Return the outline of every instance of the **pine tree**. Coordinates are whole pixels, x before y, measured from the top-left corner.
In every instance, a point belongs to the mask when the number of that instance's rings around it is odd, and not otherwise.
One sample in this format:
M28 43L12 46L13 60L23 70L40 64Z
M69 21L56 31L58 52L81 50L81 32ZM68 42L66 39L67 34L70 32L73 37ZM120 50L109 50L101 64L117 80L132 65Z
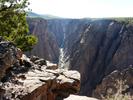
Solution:
M13 42L15 45L24 51L27 51L32 49L32 46L36 44L37 42L37 38L34 36L29 34L28 25L27 26L26 16L26 12L25 10L28 6L29 5L28 0L0 0L0 35L4 37L6 39Z

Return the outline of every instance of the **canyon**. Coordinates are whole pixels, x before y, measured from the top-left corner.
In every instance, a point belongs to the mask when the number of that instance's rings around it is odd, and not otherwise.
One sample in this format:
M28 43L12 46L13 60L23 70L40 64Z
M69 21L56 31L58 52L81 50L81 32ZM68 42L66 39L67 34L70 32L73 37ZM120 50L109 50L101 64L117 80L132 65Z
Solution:
M80 73L77 71L73 70L69 70L61 68L58 67L58 65L42 58L37 57L32 55L33 56L28 57L18 48L11 42L6 40L1 37L0 38L0 56L1 54L0 63L0 100L30 100L28 99L35 100L74 100L78 98L85 100L97 100L97 99L89 97L83 96L78 96L77 94L79 93L80 87Z
M131 24L127 24L123 22L115 20L116 19L53 19L31 18L27 18L27 21L29 25L30 33L31 33L38 37L38 45L34 46L32 51L27 53L29 55L35 55L41 57L54 63L58 63L59 67L61 68L75 70L79 71L81 75L81 86L79 95L91 96L98 97L96 92L97 90L99 94L103 89L99 89L98 85L103 84L105 85L104 78L108 77L113 72L117 70L118 71L123 72L123 70L132 66L133 64L133 25ZM128 84L130 88L131 91L132 89L132 83ZM130 75L133 76L133 74Z

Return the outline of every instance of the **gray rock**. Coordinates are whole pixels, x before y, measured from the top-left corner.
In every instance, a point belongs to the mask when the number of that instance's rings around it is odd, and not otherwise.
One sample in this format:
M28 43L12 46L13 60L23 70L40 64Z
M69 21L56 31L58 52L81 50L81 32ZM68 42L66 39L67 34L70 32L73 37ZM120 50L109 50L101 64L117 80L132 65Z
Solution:
M120 71L118 70L113 71L113 72L106 76L104 78L101 83L101 84L98 85L93 93L93 97L98 97L96 98L102 99L108 96L116 96L117 94L120 95L124 95L126 94L133 95L133 77L132 79L133 75L133 68L131 67L127 67L127 68Z
M18 59L20 59L21 55L20 56L18 50L11 42L7 41L3 41L3 39L1 39L0 42L0 81L2 77L6 74L6 70L8 69L14 64L18 62Z
M89 97L83 96L73 95L71 95L67 98L63 100L97 100L99 99Z

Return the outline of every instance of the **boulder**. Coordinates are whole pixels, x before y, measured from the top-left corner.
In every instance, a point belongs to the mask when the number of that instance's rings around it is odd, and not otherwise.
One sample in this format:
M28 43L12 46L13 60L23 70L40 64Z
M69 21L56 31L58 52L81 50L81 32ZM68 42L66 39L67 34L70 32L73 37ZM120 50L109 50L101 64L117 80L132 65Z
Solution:
M34 63L42 66L42 65L46 65L46 61L43 59L39 59L34 62Z
M58 65L49 61L42 58L40 58L36 56L32 56L31 55L30 60L36 64L41 66L45 65L47 66L45 66L47 70L48 69L54 70L58 68Z
M58 65L54 63L49 62L51 61L46 61L47 65L46 63L47 67L47 69L51 69L54 70L58 68Z

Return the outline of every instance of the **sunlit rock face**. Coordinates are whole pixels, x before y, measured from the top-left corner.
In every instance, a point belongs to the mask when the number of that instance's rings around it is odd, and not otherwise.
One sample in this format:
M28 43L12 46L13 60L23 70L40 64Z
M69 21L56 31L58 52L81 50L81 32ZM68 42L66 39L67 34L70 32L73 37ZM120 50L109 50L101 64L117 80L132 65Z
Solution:
M23 54L21 50L17 48L10 42L2 40L0 40L0 52L1 56L0 61L0 87L0 100L62 100L72 94L78 93L80 89L80 76L79 72L72 70L67 71L69 70L58 69L58 68L57 64L54 64L41 58L34 56L33 56L30 58L29 58L24 54Z
M60 69L53 70L49 70L46 65L40 66L33 63L32 64L30 67L26 65L26 64L22 66L18 66L19 68L17 69L15 65L11 70L8 70L8 74L7 74L3 77L5 78L4 81L0 82L0 96L1 100L40 100L62 100L67 97L71 94L75 94L75 93L79 92L80 86L80 75L77 71L59 70ZM27 63L31 64L28 62L27 62Z
M67 98L63 100L98 100L98 99L85 96L72 95L71 95Z

